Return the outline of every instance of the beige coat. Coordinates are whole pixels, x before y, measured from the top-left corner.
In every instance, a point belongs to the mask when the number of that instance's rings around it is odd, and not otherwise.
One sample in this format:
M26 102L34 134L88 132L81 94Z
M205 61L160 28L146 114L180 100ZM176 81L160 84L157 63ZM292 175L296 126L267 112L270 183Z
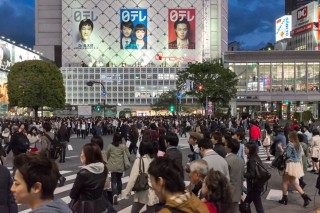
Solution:
M124 172L124 152L126 152L126 156L130 156L130 154L127 147L123 144L121 144L117 147L112 144L109 144L106 151L107 161L107 167L109 172L117 172L121 173Z
M149 189L144 191L138 192L135 193L134 198L134 202L137 202L148 205L148 206L152 206L160 202L157 196L153 190L149 188ZM140 158L137 158L134 163L132 168L128 182L125 190L124 191L124 195L128 197L129 196L131 195L131 192L139 173ZM146 174L149 167L149 166L153 159L148 155L144 155L142 158L144 163L144 170ZM150 176L149 179L149 185L151 185L150 180Z

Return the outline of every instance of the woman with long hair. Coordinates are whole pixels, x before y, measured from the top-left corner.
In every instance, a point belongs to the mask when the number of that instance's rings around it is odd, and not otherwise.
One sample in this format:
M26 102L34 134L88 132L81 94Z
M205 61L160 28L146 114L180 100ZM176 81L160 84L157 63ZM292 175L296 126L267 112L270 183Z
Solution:
M80 205L76 206L72 208L74 212L83 213L89 212L92 213L100 213L105 212L106 208L107 208L105 200L104 201L103 191L108 170L103 160L100 147L97 144L89 143L83 146L81 154L80 159L83 165L81 169L77 174L74 184L70 192L70 198L75 201L79 201Z
M124 157L129 156L130 156L130 154L127 147L123 144L122 143L122 137L120 133L115 133L117 134L114 134L112 143L108 145L106 152L107 158L107 166L109 170L111 173L111 185L113 196L113 204L117 206L118 200L118 196L121 195L122 189L122 182L121 178L125 170L124 161Z
M247 195L244 201L245 203L249 203L253 202L255 206L256 210L257 213L264 213L264 210L262 205L261 194L263 190L264 183L257 182L256 179L256 164L257 162L261 164L262 164L261 160L257 154L256 150L256 146L257 147L255 142L250 142L245 144L245 155L246 153L248 159L247 164L247 170L244 174L245 179L246 177L247 183Z
M152 142L148 142L142 141L140 144L139 148L140 158L136 158L135 162L134 162L126 188L124 191L124 195L125 195L127 199L131 194L132 189L134 185L139 174L139 171L140 163L144 164L140 166L145 170L141 172L143 172L147 173L150 164L156 156L156 154ZM147 212L155 212L155 206L153 206L159 202L158 198L155 194L155 192L151 189L147 189L147 190L136 192L134 196L134 202L131 211L131 213L139 213L140 211L143 207L145 204L147 207Z
M219 171L215 171L213 169L209 170L202 184L201 192L204 197L202 200L204 201L207 206L210 213L231 213L232 211L232 200L229 182L227 178Z
M286 205L287 205L288 201L288 186L289 182L293 185L295 189L299 192L304 201L304 208L308 205L311 200L309 196L305 194L303 190L300 186L296 181L296 180L305 175L304 174L303 169L301 163L301 152L303 151L299 142L298 136L296 131L291 131L288 135L289 142L286 149L285 154L287 159L286 162L286 168L284 173L282 177L282 188L283 196L281 200L279 200L279 203Z
M130 127L129 137L130 143L131 141L129 148L129 152L132 153L132 151L135 155L137 151L137 144L139 136L139 133L137 128L135 124L132 124Z

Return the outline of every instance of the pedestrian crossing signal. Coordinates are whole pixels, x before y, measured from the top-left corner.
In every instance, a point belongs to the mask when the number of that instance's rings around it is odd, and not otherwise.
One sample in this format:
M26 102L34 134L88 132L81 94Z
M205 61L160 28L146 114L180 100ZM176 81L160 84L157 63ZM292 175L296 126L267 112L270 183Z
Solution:
M96 111L100 112L101 108L101 106L99 105L96 106Z
M174 112L174 106L172 104L169 109L171 111L169 112Z

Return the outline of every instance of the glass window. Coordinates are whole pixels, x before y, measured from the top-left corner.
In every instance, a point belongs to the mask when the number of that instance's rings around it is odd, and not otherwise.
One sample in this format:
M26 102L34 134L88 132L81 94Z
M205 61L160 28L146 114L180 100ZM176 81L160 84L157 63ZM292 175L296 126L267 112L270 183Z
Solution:
M306 63L296 63L296 91L306 91Z
M233 71L234 71L238 78L237 92L238 91L246 91L246 73L247 67L245 63L234 63L236 64L230 63L229 69Z
M318 91L319 89L319 63L308 63L308 91Z
M272 92L278 92L282 91L282 63L272 63L271 66L271 71L272 79L271 77L272 83L271 81L272 88Z
M247 91L258 91L258 79L257 68L257 64L255 63L248 63L247 66Z
M284 90L285 92L292 91L290 92L295 91L294 84L294 77L295 79L294 72L294 64L292 63L284 63L283 66L283 75L284 81L283 79L284 86Z
M270 89L270 71L271 67L270 63L260 63L259 66L259 72L260 76L259 77L260 87L260 91L264 91L262 92L268 91L269 93Z

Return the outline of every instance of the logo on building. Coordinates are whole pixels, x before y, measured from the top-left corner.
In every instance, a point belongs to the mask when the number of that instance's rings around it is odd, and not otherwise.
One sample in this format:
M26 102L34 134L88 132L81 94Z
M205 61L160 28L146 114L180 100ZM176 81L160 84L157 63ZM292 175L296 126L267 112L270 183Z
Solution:
M299 20L307 17L308 15L308 7L304 7L298 10L297 11L297 19Z

